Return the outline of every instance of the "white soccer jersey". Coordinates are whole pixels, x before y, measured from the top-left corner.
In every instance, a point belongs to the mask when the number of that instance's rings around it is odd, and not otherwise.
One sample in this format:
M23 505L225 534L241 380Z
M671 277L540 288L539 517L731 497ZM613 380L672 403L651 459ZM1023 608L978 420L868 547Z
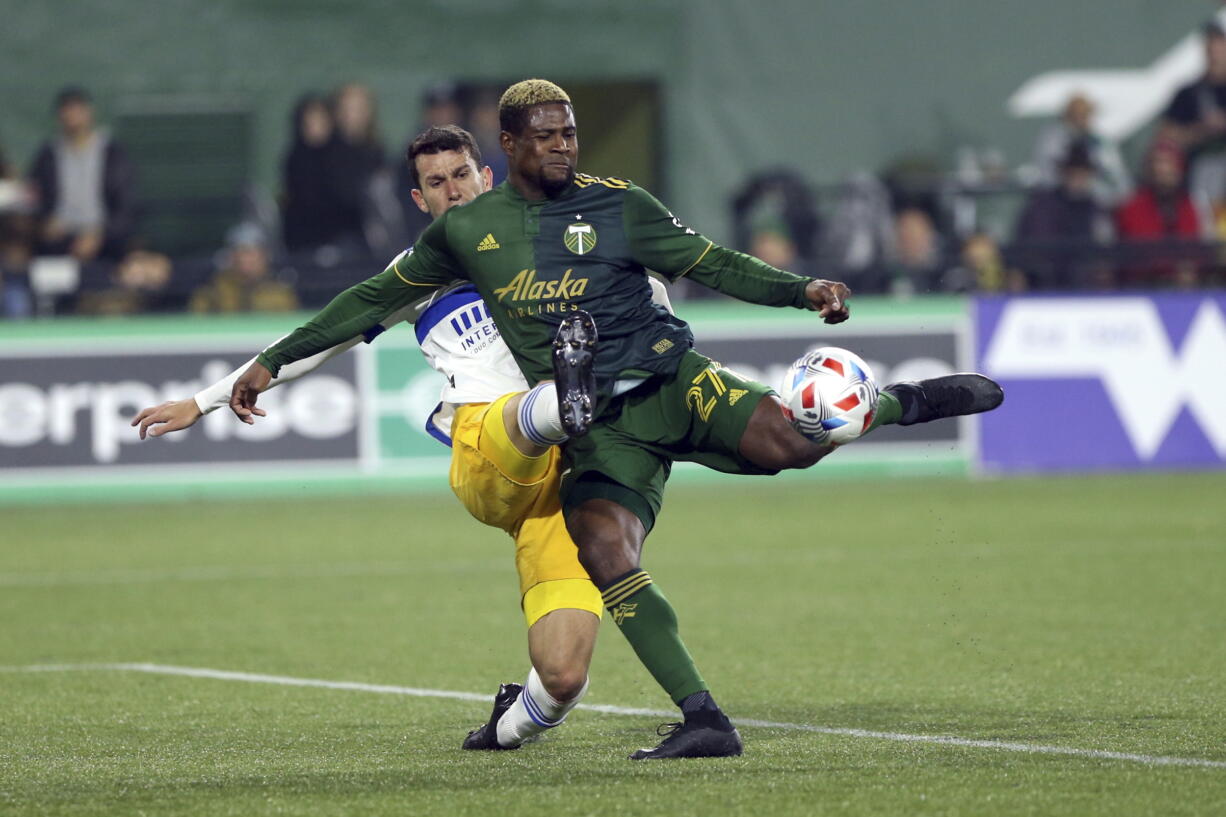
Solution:
M507 393L526 390L528 386L509 349L502 340L488 309L474 288L466 286L449 291L428 307L416 321L415 333L427 362L448 379L441 395L441 402L455 404L480 403L489 402Z

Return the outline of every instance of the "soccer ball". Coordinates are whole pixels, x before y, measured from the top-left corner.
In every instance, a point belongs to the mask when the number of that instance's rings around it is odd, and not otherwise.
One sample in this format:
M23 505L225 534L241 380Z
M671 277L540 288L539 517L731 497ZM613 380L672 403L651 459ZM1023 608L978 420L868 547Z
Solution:
M879 391L870 368L860 357L845 349L834 347L822 347L799 358L786 373L781 390L785 414L798 432L815 443L840 445L857 439L869 428L877 408Z

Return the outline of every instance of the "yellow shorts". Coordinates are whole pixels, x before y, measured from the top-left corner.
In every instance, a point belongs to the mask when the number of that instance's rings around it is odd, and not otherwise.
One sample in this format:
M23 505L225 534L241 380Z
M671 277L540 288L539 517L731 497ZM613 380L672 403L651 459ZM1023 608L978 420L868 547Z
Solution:
M466 509L480 522L505 530L515 539L522 608L529 627L547 613L557 609L584 609L600 617L603 607L601 596L578 561L577 550L566 529L558 494L560 475L560 451L555 447L536 459L521 454L510 440L502 418L503 406L514 395L506 395L491 403L458 406L452 424L451 487Z

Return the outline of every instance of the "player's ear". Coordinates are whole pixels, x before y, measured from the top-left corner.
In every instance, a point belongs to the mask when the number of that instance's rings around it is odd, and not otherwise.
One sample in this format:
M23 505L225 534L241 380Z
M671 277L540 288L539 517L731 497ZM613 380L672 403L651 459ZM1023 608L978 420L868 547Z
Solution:
M487 165L480 170L482 191L488 191L492 189L493 185L493 176L491 168Z
M420 210L424 213L429 213L429 209L419 188L413 188L411 191L411 197Z
M504 130L500 132L500 146L503 152L508 156L512 156L514 151L514 143L515 139L514 135L507 131Z

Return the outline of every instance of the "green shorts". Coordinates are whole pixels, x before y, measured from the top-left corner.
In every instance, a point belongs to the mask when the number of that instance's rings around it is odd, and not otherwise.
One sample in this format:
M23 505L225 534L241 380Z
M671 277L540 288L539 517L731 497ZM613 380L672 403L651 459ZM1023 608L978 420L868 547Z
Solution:
M763 397L775 393L769 387L743 377L691 350L682 359L675 375L649 381L614 401L587 435L564 445L563 476L560 492L565 513L587 500L596 498L612 500L634 512L650 532L662 503L663 491L673 461L693 461L719 471L738 474L764 475L778 473L755 465L739 455L739 443L752 414Z

